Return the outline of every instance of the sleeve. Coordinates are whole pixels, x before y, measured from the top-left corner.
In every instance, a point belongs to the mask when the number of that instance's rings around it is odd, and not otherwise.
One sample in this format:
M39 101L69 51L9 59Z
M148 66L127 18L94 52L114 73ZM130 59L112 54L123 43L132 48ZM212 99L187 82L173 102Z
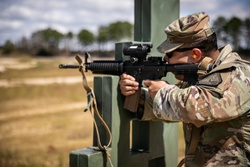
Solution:
M222 93L220 97L214 96L214 93L208 87L196 86L191 86L185 89L181 89L175 86L167 86L158 91L155 98L153 102L153 111L155 116L159 119L175 121L182 121L187 123L191 123L198 127L213 121L216 122L221 122L233 119L238 117L244 114L250 110L250 83L249 66L246 67L238 68L234 71L228 76L220 87Z
M148 92L147 88L142 88L141 91L141 95L139 104L139 108L136 114L136 116L139 120L146 121L159 121L172 122L175 121L163 119L159 117L157 117L153 111L153 101L150 96ZM168 85L171 87L176 87L173 85Z

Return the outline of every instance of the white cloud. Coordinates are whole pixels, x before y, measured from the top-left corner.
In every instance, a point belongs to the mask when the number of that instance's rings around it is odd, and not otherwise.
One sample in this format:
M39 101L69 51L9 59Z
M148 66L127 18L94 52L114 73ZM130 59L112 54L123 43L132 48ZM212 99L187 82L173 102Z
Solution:
M29 7L27 8L35 9L39 11L43 11L57 9L63 9L67 8L67 6L73 1L61 0L48 0L50 1L40 0L35 1L33 0L17 0L15 1L19 1L19 5L23 5Z
M13 19L11 18L18 19L30 19L34 18L38 16L38 13L33 9L29 8L25 6L19 6L15 4L11 6L10 7L3 10L1 15L3 15L0 17L4 18L8 18Z
M47 1L43 0L3 0L5 1L0 0L0 45L3 44L6 39L10 39L15 40L19 39L23 36L29 37L32 32L49 27L54 28L63 33L70 31L77 33L84 28L96 33L97 29L101 25L107 25L112 22L120 20L125 20L133 23L134 17L134 1L132 0L72 0L51 0ZM249 12L250 0L180 0L180 17L194 12L205 11L211 16L211 20L216 19L219 14L228 18L234 15L244 18L245 17L250 16Z
M46 12L40 17L42 19L39 19L45 22L55 23L59 23L63 24L70 23L74 18L73 19L72 15L67 14L63 11L56 10L52 11Z
M209 14L212 22L214 20L219 16L222 16L226 18L230 18L233 16L235 16L243 19L247 17L250 17L249 6L250 8L250 1L248 0L236 0L238 1L232 0L199 0L201 1L193 0L180 0L181 14L181 16L185 16L185 15L197 12L203 11Z
M8 28L15 30L19 29L23 24L21 21L17 20L10 20L12 21L6 20L0 20L0 26L1 24L0 28L0 32L1 31L5 29L9 29Z

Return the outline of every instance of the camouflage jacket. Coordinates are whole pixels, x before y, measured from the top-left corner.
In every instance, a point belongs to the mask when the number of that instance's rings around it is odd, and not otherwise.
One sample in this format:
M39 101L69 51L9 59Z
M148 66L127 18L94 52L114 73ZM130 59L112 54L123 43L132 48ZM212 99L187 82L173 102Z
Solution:
M144 107L145 107L142 119L151 120L175 121L179 121L183 122L184 133L186 145L186 149L187 151L191 141L192 130L195 126L200 128L200 137L199 137L194 159L186 163L186 166L191 167L198 167L205 166L210 167L217 166L250 166L250 62L241 59L237 53L232 52L232 48L228 45L221 49L220 54L215 63L216 67L211 71L200 76L197 84L182 88L175 85L168 85L159 90L155 97L153 104L150 100L149 95L145 92L144 96L145 100Z

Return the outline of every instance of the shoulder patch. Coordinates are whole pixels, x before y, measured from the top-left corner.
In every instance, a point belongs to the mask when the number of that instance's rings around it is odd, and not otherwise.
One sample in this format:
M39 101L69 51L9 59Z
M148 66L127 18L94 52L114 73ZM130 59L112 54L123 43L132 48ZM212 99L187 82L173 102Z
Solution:
M220 73L214 73L210 75L208 75L198 81L197 84L198 85L214 86L215 87L219 85L222 81L222 79Z

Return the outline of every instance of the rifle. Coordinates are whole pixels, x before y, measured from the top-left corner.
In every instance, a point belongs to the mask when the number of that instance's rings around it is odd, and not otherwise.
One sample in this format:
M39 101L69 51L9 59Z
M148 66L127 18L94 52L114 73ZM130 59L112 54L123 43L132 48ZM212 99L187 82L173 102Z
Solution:
M126 73L134 77L137 82L138 82L140 87L142 87L142 82L147 79L154 80L159 80L167 75L167 72L171 72L177 75L184 75L184 81L191 82L197 82L198 75L197 74L198 69L198 65L192 64L168 64L160 57L156 57L152 56L147 58L148 53L151 51L152 45L150 44L133 44L123 49L123 54L126 56L130 56L130 60L120 61L109 61L105 60L99 61L88 62L88 58L90 58L90 56L86 51L85 56L85 62L84 64L86 73L89 69L94 74L107 74L116 75L120 76L122 73ZM126 97L124 104L124 108L129 110L136 113L138 107L138 103L140 95L140 88L134 95ZM81 65L61 64L59 66L60 69L75 68L79 68Z

